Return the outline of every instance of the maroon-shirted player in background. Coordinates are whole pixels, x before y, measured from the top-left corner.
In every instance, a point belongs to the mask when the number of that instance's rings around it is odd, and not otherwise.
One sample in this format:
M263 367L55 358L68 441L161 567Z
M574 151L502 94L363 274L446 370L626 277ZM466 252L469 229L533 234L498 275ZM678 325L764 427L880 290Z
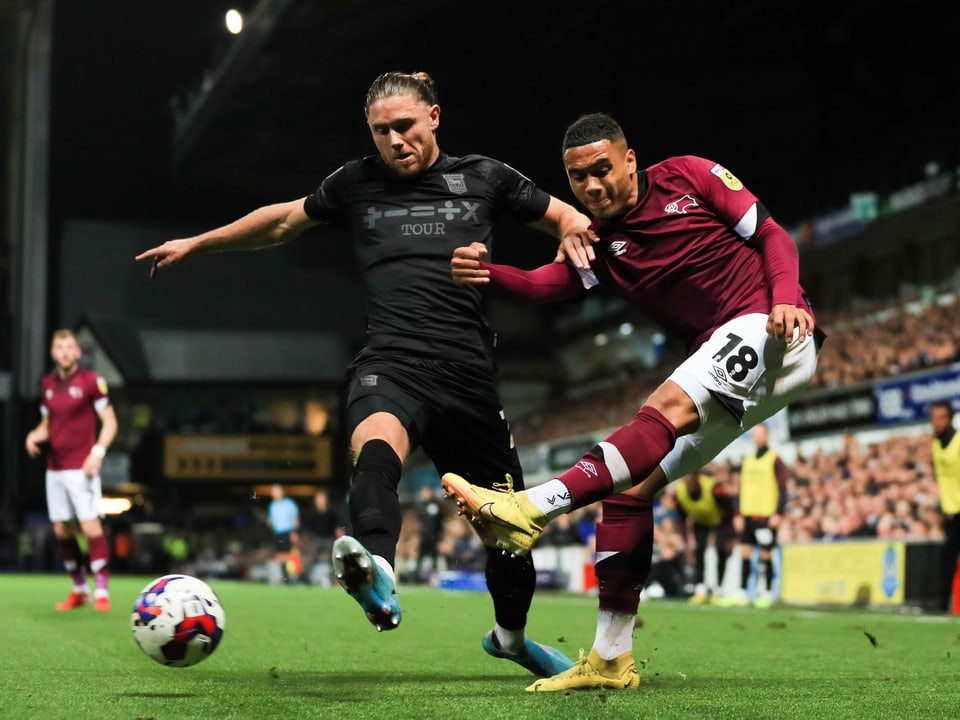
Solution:
M649 574L652 550L652 497L668 483L706 464L747 429L782 409L805 389L816 368L818 347L823 338L799 282L798 252L793 240L743 184L720 164L695 156L675 157L641 170L619 124L605 113L582 116L566 130L562 155L572 191L594 217L591 227L598 237L596 246L562 242L566 260L528 271L480 261L487 248L477 244L456 250L450 267L456 283L488 286L500 296L529 303L577 298L594 285L603 283L686 343L689 356L647 400L632 421L614 432L560 476L523 492L505 493L480 489L451 472L441 478L444 489L469 516L484 542L514 553L526 554L551 518L602 499L602 519L596 534L596 573L599 584L599 614L594 647L574 668L530 685L529 691L561 691L585 688L633 688L640 684L632 654L632 636L640 590Z
M41 453L40 444L48 442L46 481L46 495L48 510L65 568L73 580L73 589L66 599L55 606L57 610L69 610L88 604L90 597L86 574L76 536L75 520L88 540L91 569L95 576L94 608L99 611L110 611L108 576L109 547L103 533L99 504L101 493L100 471L105 454L117 431L117 420L109 399L106 381L95 373L77 366L82 352L74 333L69 330L58 330L53 334L51 353L56 368L41 380L41 422L26 435L25 447L29 455L34 458ZM97 417L101 428L97 434Z

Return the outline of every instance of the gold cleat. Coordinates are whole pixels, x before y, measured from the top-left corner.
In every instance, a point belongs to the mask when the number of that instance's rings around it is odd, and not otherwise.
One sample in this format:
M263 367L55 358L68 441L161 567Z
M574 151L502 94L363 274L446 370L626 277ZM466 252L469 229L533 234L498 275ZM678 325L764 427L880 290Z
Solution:
M487 489L472 484L454 473L445 473L440 481L447 498L455 498L460 515L466 515L486 547L497 548L514 555L527 555L547 524L547 517L527 499L524 492L514 492L510 475L506 475L506 482L494 484L494 489Z
M538 680L525 689L529 692L550 692L597 689L634 689L639 687L640 679L633 658L632 651L628 651L609 661L603 660L594 648L585 656L581 648L578 662L571 668L551 677Z

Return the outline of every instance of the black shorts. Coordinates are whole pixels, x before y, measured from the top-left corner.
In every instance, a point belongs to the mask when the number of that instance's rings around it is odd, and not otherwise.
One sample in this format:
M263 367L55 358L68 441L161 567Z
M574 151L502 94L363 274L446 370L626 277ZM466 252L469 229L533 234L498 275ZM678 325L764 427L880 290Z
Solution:
M273 545L275 552L287 552L291 550L292 546L291 537L291 533L288 532L284 533L273 533Z
M512 476L515 489L523 489L522 469L492 374L472 366L449 361L405 358L400 360L369 360L353 367L349 377L347 404L348 430L350 434L367 417L376 412L387 412L397 417L408 433L412 450L421 447L434 464L438 473L454 472L483 487L491 487L493 483L502 483L507 472Z
M763 549L768 549L776 546L776 529L769 526L769 518L757 516L748 516L744 518L744 526L743 531L740 536L740 543L747 545L753 545L758 546Z
M731 546L735 536L735 533L731 522L723 522L716 526L710 526L694 523L694 533L696 546L696 550L699 552L706 548L708 544L709 536L713 533L714 539L715 547L718 552L728 553L728 546Z

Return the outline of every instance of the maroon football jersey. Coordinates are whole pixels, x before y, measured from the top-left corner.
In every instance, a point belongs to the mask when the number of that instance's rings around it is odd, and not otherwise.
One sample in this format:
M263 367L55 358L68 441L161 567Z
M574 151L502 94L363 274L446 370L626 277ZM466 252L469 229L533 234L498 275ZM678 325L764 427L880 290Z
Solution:
M41 411L48 418L49 444L47 467L51 470L80 469L96 441L98 411L108 404L107 385L103 378L90 370L79 369L67 379L60 379L56 372L44 376L41 383L42 396Z
M595 219L592 226L600 237L593 269L598 280L616 291L686 343L691 353L719 326L740 315L751 313L768 314L772 308L771 293L760 251L749 244L749 239L767 216L756 198L737 178L716 162L693 156L672 157L641 172L639 202L624 216L614 221ZM809 310L801 287L796 288L796 305Z

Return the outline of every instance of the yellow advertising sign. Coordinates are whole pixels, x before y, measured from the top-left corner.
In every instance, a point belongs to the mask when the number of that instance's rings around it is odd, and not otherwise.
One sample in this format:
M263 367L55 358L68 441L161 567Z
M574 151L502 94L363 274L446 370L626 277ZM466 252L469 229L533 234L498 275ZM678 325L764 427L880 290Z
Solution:
M781 599L786 602L805 603L899 605L903 603L905 566L905 547L903 542L863 541L840 541L827 543L794 544L782 546L782 568Z
M329 479L332 473L331 440L329 436L295 435L187 435L169 434L165 436L164 459L164 470L166 477L175 479L284 481L299 480L319 481Z

